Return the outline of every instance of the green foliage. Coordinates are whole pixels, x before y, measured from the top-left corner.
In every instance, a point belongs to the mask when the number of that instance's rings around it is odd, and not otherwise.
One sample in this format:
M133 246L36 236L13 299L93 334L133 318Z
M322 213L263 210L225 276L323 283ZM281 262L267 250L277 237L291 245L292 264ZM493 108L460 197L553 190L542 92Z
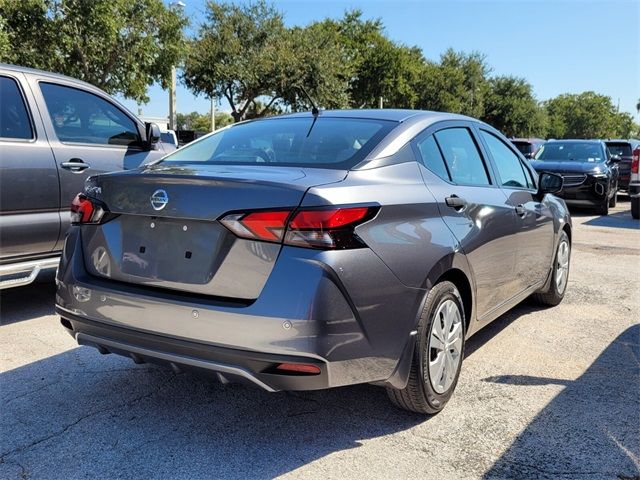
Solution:
M353 10L345 13L344 17L339 20L328 19L316 24L318 27L334 33L338 42L342 47L342 60L349 75L348 82L349 105L355 108L376 108L379 104L379 99L382 98L385 106L389 108L413 108L418 98L415 86L425 60L420 49L416 47L411 48L391 41L386 37L381 20L363 20L361 10Z
M449 49L442 55L439 63L428 63L423 71L421 79L419 83L420 99L418 103L419 108L463 114L478 118L484 114L485 108L485 102L490 90L488 76L491 70L482 54L475 52L468 54Z
M193 130L199 132L207 132L211 131L211 121L210 114L201 114L195 111L187 114L179 113L177 115L177 121L178 129L185 130ZM229 114L225 112L215 112L215 123L216 129L221 128L233 123L233 117Z
M65 74L91 83L112 94L120 93L129 98L144 102L149 100L146 94L148 86L157 81L166 89L170 81L171 67L179 62L184 46L182 29L188 22L179 11L167 8L161 0L0 0L0 16L3 20L4 39L0 33L0 60ZM2 49L2 43L8 41L12 48L8 51Z
M546 114L540 107L533 93L533 88L525 79L511 76L492 77L489 81L490 90L485 100L485 110L480 119L490 124L508 136L521 137L543 137L546 133Z
M589 91L578 94L566 94L560 95L544 103L549 119L549 136L553 138L605 138L628 137L637 132L638 127L634 124L633 119L628 113L618 113L610 97Z
M306 28L285 28L281 14L263 1L245 5L211 2L207 3L207 20L200 28L198 35L191 41L184 67L183 81L195 93L202 93L209 97L224 98L229 102L235 121L242 120L252 109L258 117L265 114L274 108L297 107L308 102L301 94L301 86L322 106L333 108L345 107L347 99L344 66L341 57L340 46L331 32L313 25ZM258 105L264 105L260 111L256 111Z

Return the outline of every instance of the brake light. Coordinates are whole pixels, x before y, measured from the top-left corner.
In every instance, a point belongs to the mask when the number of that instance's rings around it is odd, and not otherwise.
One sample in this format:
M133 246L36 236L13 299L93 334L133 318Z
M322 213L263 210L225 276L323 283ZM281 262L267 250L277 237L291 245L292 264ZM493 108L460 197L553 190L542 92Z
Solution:
M302 209L294 211L291 209L281 210L234 213L226 215L220 219L221 223L239 237L255 240L279 243L310 248L337 249L357 248L365 246L355 233L354 228L358 225L374 217L379 207L335 207L333 208L319 208Z
M633 152L631 168L631 173L635 173L635 174L639 173L640 155L640 147L637 147Z
M276 368L277 371L285 373L299 374L314 375L320 374L321 370L318 366L310 364L280 363Z
M93 203L84 193L79 193L72 202L70 210L71 210L71 224L95 224L100 222L105 212L102 207Z

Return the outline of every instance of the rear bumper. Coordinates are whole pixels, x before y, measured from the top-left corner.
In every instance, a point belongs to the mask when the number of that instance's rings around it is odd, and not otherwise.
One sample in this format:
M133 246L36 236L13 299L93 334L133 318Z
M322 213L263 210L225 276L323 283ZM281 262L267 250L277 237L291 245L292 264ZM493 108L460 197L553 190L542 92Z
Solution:
M62 324L80 345L95 346L102 354L113 353L129 357L137 363L156 363L170 366L177 373L186 370L194 370L214 375L223 383L231 382L252 384L267 391L323 389L329 387L327 368L326 363L317 359L297 356L272 355L215 346L126 329L88 320L57 307L56 312L62 316ZM300 363L315 365L320 369L320 373L311 375L305 374L292 375L276 373L276 366L282 363Z
M80 228L71 229L66 241L57 278L56 309L63 318L71 322L74 337L82 344L99 345L113 352L181 366L190 366L249 381L272 390L307 390L370 382L385 382L393 376L414 330L426 290L404 286L380 259L369 249L325 252L284 246L259 298L249 303L140 286L98 278L87 274L79 241ZM318 364L322 373L312 377L275 375L266 372L280 357L294 363ZM255 357L266 358L259 368L250 368L246 362Z

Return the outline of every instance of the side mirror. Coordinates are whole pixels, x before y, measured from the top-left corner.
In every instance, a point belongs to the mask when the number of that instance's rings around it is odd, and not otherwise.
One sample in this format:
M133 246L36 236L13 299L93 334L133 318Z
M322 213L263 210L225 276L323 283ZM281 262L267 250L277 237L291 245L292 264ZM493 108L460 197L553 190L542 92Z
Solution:
M157 145L159 142L161 137L161 133L160 129L157 124L153 123L149 123L145 123L146 131L147 144L150 150L154 150L157 149Z
M561 191L563 186L564 179L559 175L547 172L543 172L539 175L538 190L538 196L541 197L548 193L557 193Z

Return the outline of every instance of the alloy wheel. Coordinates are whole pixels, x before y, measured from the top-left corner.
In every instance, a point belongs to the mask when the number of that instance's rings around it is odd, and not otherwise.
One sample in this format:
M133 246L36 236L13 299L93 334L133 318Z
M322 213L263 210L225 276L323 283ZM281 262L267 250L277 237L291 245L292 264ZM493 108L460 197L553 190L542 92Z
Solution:
M570 248L568 241L563 240L558 247L556 262L556 276L555 274L556 289L559 294L564 293L568 279Z

